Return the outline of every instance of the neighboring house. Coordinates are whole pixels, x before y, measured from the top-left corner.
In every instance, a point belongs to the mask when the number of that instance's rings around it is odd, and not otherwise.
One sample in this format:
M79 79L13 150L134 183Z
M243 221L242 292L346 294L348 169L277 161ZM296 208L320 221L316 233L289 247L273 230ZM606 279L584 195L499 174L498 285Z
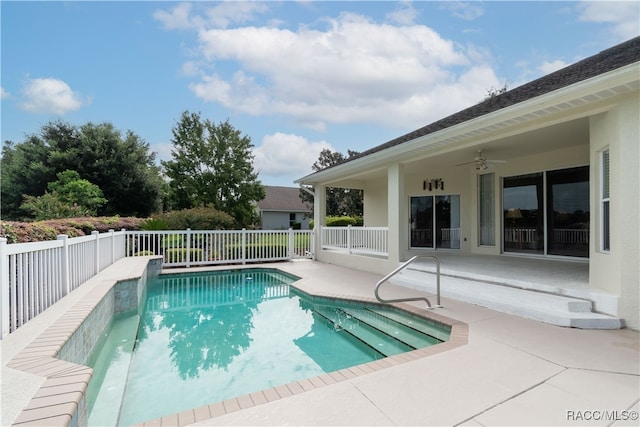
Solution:
M361 153L357 158L301 178L296 183L315 187L314 213L316 226L324 225L326 187L358 188L364 190L364 226L388 227L386 257L353 256L323 249L321 238L316 239L317 260L385 274L412 256L427 251L445 250L468 254L515 255L533 258L582 260L589 263L589 287L618 296L617 314L632 328L639 329L640 153L640 38L634 38L574 64Z
M301 229L309 229L309 224L311 217L312 210L300 197L300 188L296 187L265 186L266 195L264 199L258 203L258 212L261 219L262 229L282 229L297 228L299 223Z

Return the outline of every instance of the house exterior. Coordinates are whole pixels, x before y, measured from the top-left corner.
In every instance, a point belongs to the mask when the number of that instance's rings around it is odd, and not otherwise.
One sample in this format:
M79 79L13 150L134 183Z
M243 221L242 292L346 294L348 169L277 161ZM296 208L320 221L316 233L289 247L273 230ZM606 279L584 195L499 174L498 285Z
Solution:
M267 230L297 228L299 223L300 229L309 229L309 224L312 213L311 209L300 197L300 188L294 187L272 186L265 186L266 197L257 204L258 213L261 219L262 229Z
M321 239L317 239L316 258L321 261L387 274L411 256L439 250L474 255L492 255L567 260L589 263L589 287L618 296L618 302L613 314L624 318L628 327L640 329L640 250L640 149L640 38L634 38L574 64L363 152L356 158L299 179L297 183L314 187L315 225L324 226L326 187L355 188L364 190L364 227L388 227L386 257L370 257L324 250Z

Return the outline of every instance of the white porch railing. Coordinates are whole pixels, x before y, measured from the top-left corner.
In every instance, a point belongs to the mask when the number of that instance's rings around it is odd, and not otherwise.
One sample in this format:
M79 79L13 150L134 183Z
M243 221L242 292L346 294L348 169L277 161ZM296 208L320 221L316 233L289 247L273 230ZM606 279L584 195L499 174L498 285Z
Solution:
M57 240L8 245L6 238L0 238L0 326L0 339L12 332L43 311L96 274L103 268L124 257L125 230L115 232L111 230L107 233L100 234L96 231L89 236L69 238L65 235L60 235Z
M555 243L570 244L589 244L589 229L553 229L554 241Z
M320 227L321 233L322 249L336 250L352 254L359 254L381 256L388 256L388 227L356 227L348 226L346 227Z
M53 241L13 244L7 244L6 238L0 238L0 339L17 329L102 270L125 256L150 255L160 255L164 257L164 266L184 266L272 261L300 258L312 258L314 251L314 232L307 230L269 230L253 231L245 230L223 231L110 231L106 233L95 232L88 236L72 238L62 235Z
M127 231L126 256L157 255L163 256L163 265L167 267L189 267L195 265L206 265L277 261L298 258L313 258L314 235L312 230L213 230L197 231L188 229L172 231Z

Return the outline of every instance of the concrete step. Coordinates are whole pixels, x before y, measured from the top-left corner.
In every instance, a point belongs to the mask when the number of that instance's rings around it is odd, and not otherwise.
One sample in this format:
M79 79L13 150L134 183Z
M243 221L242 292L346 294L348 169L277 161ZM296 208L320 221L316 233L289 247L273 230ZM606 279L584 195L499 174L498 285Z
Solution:
M560 326L588 329L618 329L624 326L622 319L592 311L593 303L588 300L532 290L506 284L487 283L473 278L452 277L448 275L441 275L441 296L486 307L491 309ZM389 283L420 290L435 295L436 291L436 274L427 271L408 268L392 278ZM430 300L435 305L435 297Z

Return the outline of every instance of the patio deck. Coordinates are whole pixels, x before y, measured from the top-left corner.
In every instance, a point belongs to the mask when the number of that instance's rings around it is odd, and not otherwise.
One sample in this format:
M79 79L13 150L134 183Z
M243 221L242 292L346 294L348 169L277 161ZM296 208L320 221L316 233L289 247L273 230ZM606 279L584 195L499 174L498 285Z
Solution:
M638 416L640 393L640 345L638 332L630 330L582 330L554 326L444 298L443 307L434 312L469 324L469 343L464 346L272 402L206 420L196 425L534 425L637 425L637 420L624 419ZM293 262L277 265L281 269L305 278L305 286L311 286L322 292L371 297L374 284L381 278L376 275L314 262ZM415 290L389 285L383 292L390 297L420 295ZM601 416L603 410L620 419L607 421ZM583 263L565 268L583 268ZM597 417L587 411L602 411ZM536 276L536 271L531 270L531 277ZM418 302L411 305L425 306Z
M586 330L558 327L443 297L443 307L434 312L469 325L468 344L441 353L419 358L306 391L302 389L292 391L289 397L245 405L246 399L232 399L219 416L209 410L187 411L178 415L150 422L145 425L315 425L469 425L637 425L640 396L640 347L639 332L630 330ZM268 264L302 277L306 288L325 293L371 298L378 275L310 261ZM394 297L422 295L420 291L388 284L383 291L383 296ZM3 425L6 419L5 395L21 385L7 381L3 365ZM2 342L4 352L6 343L28 343L24 338ZM423 310L424 304L411 304ZM13 399L13 406L21 403Z

